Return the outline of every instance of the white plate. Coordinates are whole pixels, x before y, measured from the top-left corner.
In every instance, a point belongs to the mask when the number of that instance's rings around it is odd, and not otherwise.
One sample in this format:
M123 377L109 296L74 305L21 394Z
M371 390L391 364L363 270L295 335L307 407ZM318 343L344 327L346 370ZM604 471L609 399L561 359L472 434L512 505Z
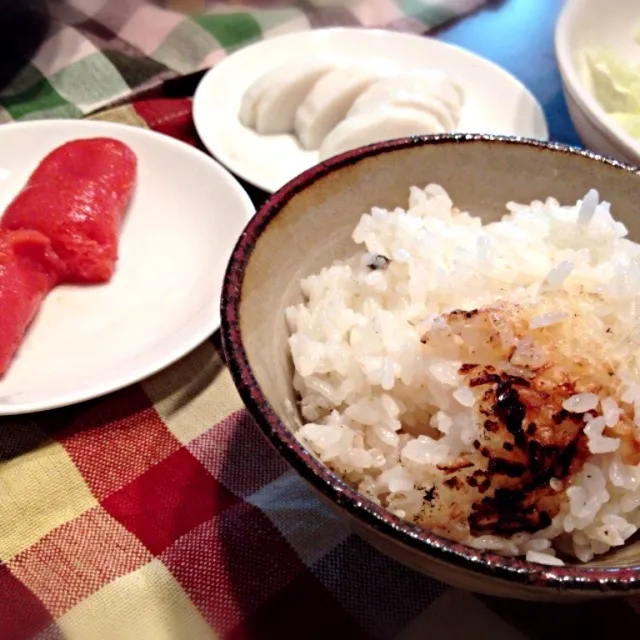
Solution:
M308 55L328 51L355 61L383 57L399 69L438 68L450 74L464 87L467 99L458 131L478 133L511 135L548 140L548 129L542 109L530 92L515 78L491 62L457 47L426 37L379 30L352 28L334 28L286 35L263 41L236 52L211 69L201 81L194 99L194 120L201 139L211 153L237 175L268 192L274 192L297 175L318 162L317 151L302 151L292 135L261 136L239 123L238 113L243 93L254 80L266 71L304 52Z
M201 152L171 138L139 128L102 122L64 120L0 125L0 211L4 209L45 154L62 143L78 138L109 136L127 143L138 156L138 180L134 198L126 215L120 238L120 256L114 277L108 284L97 286L59 286L47 298L6 375L0 381L0 415L18 414L64 406L105 394L135 382L167 366L199 344L218 328L220 292L225 268L234 244L255 210L246 194L227 170Z
M583 75L585 65L583 55L586 48L603 47L610 49L623 59L634 64L640 64L640 44L636 43L635 35L640 23L640 7L633 0L615 0L609 3L598 0L570 0L565 6L556 26L555 39L555 49L566 99L572 120L584 144L598 152L617 157L635 164L640 164L640 141L630 135L608 115L584 82Z

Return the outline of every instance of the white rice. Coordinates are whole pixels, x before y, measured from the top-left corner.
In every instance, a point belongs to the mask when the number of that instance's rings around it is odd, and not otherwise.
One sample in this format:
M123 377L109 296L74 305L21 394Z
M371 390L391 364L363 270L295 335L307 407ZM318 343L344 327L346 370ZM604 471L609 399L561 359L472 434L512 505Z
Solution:
M426 353L419 339L428 330L446 330L442 315L454 309L474 310L501 301L533 301L551 291L595 294L590 312L618 341L615 376L622 381L614 394L576 393L563 401L565 411L583 414L590 458L571 479L562 508L545 530L508 536L460 534L459 538L470 545L549 564L562 564L556 549L585 561L624 543L640 527L640 467L623 463L620 439L606 434L626 415L636 430L640 420L640 246L626 239L627 232L593 190L574 206L562 206L551 198L526 205L508 203L508 214L499 222L482 226L480 219L456 210L441 186L429 185L425 189L411 188L408 210L375 208L363 215L353 234L354 258L328 267L301 282L305 303L287 309L291 352L295 368L294 385L300 396L299 408L303 423L296 435L315 455L365 494L407 520L414 519L424 500L425 479L438 473L436 465L450 463L472 449L479 427L472 411L479 398L459 374L460 359ZM530 320L531 337L518 340L506 330L501 339L516 346L510 365L513 375L526 376L528 370L517 363L520 356L535 357L535 335L569 321L566 309L552 310ZM548 484L557 491L567 487L554 477Z
M544 553L533 550L526 551L526 560L532 562L536 562L542 564L553 565L557 566L561 566L565 563L563 561L555 556L548 553Z
M600 400L597 394L591 393L578 393L567 398L563 403L563 408L569 412L576 413L583 413L591 411L597 407Z

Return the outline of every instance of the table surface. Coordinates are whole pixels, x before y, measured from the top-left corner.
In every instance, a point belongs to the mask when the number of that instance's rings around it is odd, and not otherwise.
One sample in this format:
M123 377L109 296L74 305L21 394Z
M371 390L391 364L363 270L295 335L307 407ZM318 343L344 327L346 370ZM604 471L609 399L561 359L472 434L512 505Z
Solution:
M554 51L554 29L557 18L564 4L564 0L490 0L482 8L430 34L443 41L465 48L493 61L517 77L536 97L542 105L548 122L551 140L575 146L582 146L568 113ZM480 596L480 600L495 617L491 619L478 616L470 600L460 600L459 606L470 609L460 610L460 620L453 620L443 607L441 618L431 630L437 640L446 632L456 639L463 632L479 639L496 640L513 636L516 627L524 638L561 638L565 640L599 635L606 628L607 620L615 619L619 629L634 629L637 625L636 605L630 606L622 600L601 600L590 603L586 612L583 605L564 605L504 600ZM245 183L247 190L258 207L268 195ZM405 636L412 640L428 636L426 627L417 625Z
M3 421L0 437L0 487L0 640L91 640L112 637L116 640L202 640L210 627L226 638L375 638L408 640L473 637L478 640L512 640L589 637L617 631L629 635L637 629L640 598L592 602L589 607L522 602L479 596L445 586L397 564L367 546L321 504L305 484L263 440L242 405L219 353L219 336L215 336L174 366L117 394L28 419L27 423ZM553 31L562 0L506 0L492 3L436 32L435 37L478 53L510 71L534 93L544 108L553 141L580 144L568 115L554 56ZM154 129L197 145L189 97L202 73L169 82L162 95L181 99L140 101L103 114L103 118ZM265 200L266 193L246 187L257 206Z
M482 8L430 34L438 39L474 52L496 63L517 77L535 96L543 107L548 123L551 140L579 147L583 146L568 114L554 49L554 28L565 0L490 0ZM463 629L477 638L496 640L500 637L511 637L514 627L527 630L525 636L533 638L560 638L567 640L600 633L598 628L605 629L607 618L615 617L621 629L635 628L638 620L633 608L619 600L600 600L589 604L589 615L580 615L583 605L558 605L550 603L538 604L481 597L482 602L497 616L488 626L475 626L480 619L470 608L468 621L444 621L437 628L442 632ZM248 184L242 184L258 207L269 195ZM415 629L407 637L412 639L421 637L422 632ZM492 626L499 619L513 628Z
M579 146L580 141L571 122L562 92L562 86L554 51L554 29L558 14L565 3L561 0L506 0L491 2L475 14L462 18L458 23L441 31L438 37L444 41L464 47L495 62L513 74L533 93L543 106L548 121L551 140Z

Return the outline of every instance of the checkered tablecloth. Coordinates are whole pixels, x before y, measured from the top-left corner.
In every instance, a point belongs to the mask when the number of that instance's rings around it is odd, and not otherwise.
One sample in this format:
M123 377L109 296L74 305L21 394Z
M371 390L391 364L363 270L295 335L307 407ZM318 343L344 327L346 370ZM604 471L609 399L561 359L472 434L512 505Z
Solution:
M268 445L243 408L223 361L217 335L169 369L137 385L101 399L44 414L0 419L0 640L205 640L209 638L296 640L358 639L503 640L593 637L612 633L630 637L637 632L639 603L622 599L579 606L522 603L477 596L446 586L393 562L350 533ZM56 27L46 44L58 57L36 57L8 90L0 93L5 119L87 113L158 84L167 76L190 71L215 60L225 50L271 29L304 28L314 23L339 22L348 14L366 24L418 25L401 15L446 17L477 3L448 0L446 10L417 0L373 0L330 6L325 3L245 13L238 7L212 18L189 19L136 0L60 0L49 4L59 15L76 10L74 27ZM91 116L157 130L198 146L188 98L140 101ZM107 59L119 90L94 89L87 80ZM175 64L180 33L197 34L189 63ZM229 12L242 13L240 23L228 19ZM146 34L132 28L136 23L149 26ZM142 63L134 82L135 61Z
M231 51L248 43L283 33L327 26L352 26L379 27L421 33L473 9L487 0L274 0L260 0L252 7L240 0L223 3L197 0L0 0L0 71L9 78L5 87L0 87L0 122L47 117L79 117L144 94L148 96L166 80L195 72L213 65ZM31 40L39 38L39 47L31 46ZM20 60L20 50L29 60ZM17 70L10 74L12 62Z

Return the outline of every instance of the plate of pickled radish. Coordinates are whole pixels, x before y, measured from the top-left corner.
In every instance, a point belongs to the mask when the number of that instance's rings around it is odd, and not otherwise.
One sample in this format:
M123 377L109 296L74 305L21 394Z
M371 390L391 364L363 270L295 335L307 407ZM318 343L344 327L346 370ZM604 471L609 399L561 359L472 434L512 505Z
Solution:
M271 194L311 166L349 150L390 139L451 133L477 133L515 136L548 140L548 129L543 110L532 94L515 78L495 64L465 50L427 37L382 30L355 28L331 28L287 34L268 39L233 53L205 74L195 94L193 108L195 126L207 150L237 176Z

